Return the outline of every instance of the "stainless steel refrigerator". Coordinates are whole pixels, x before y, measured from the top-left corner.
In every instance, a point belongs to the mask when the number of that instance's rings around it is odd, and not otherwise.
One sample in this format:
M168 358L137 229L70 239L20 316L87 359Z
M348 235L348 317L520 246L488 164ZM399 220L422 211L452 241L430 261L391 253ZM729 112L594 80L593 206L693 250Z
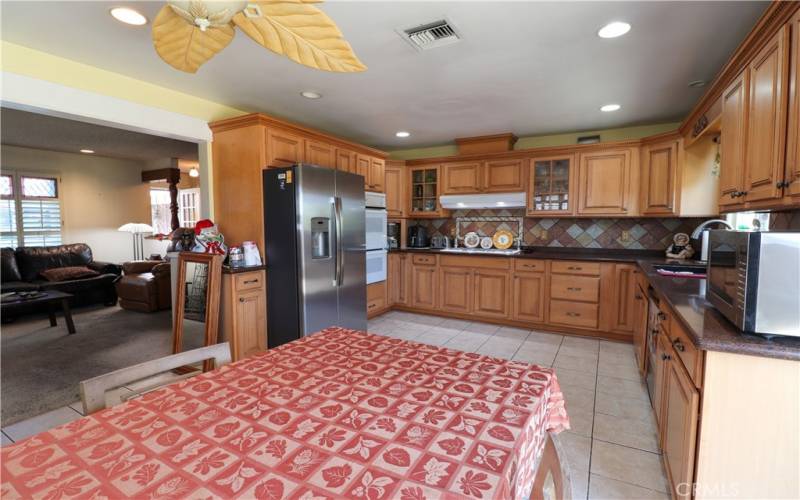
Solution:
M364 177L308 164L299 164L286 168L270 168L263 171L265 255L267 267L268 347L275 347L330 326L339 326L366 331L365 197Z

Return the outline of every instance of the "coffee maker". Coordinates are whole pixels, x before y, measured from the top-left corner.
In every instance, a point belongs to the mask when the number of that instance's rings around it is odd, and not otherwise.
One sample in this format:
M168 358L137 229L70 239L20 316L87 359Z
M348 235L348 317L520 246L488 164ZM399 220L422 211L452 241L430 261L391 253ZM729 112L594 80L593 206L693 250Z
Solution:
M419 225L415 225L408 228L408 244L409 248L428 248L430 245L428 236L427 231L425 227Z
M389 249L396 249L400 247L401 231L400 232L401 224L398 222L387 222L387 237L388 245Z

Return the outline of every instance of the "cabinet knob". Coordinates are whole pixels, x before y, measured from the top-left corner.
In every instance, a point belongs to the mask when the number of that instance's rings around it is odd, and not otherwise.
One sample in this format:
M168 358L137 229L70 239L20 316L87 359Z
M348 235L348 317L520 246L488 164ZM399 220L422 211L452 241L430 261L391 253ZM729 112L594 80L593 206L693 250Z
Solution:
M245 298L240 297L239 300L240 304L241 303L245 302Z
M683 352L685 351L685 347L682 343L680 339L675 339L673 342L673 347L674 345L675 349L681 352Z
M663 321L667 319L667 317L665 313L661 312L660 311L657 315L658 320Z

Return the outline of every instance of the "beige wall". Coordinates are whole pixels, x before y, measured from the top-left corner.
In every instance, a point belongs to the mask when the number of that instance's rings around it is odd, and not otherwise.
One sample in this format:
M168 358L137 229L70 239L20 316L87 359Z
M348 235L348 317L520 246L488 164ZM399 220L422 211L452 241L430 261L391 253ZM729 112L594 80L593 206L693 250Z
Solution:
M10 169L34 173L57 174L61 180L59 185L63 220L62 240L66 243L87 243L92 248L95 259L114 262L122 262L133 259L131 234L116 231L118 227L128 222L138 222L151 223L149 192L149 186L141 182L141 173L145 164L141 162L100 157L87 155L56 152L8 146L3 145L0 151L0 164L3 171ZM145 253L163 253L168 243L145 240Z

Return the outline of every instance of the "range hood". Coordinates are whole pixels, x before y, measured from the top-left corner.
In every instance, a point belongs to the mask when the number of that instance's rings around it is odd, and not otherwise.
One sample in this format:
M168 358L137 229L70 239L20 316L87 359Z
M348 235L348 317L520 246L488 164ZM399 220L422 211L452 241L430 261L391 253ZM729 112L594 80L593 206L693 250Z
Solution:
M485 209L520 208L526 206L526 197L525 192L515 192L513 193L475 194L467 195L444 195L440 196L440 202L442 207L448 209Z

